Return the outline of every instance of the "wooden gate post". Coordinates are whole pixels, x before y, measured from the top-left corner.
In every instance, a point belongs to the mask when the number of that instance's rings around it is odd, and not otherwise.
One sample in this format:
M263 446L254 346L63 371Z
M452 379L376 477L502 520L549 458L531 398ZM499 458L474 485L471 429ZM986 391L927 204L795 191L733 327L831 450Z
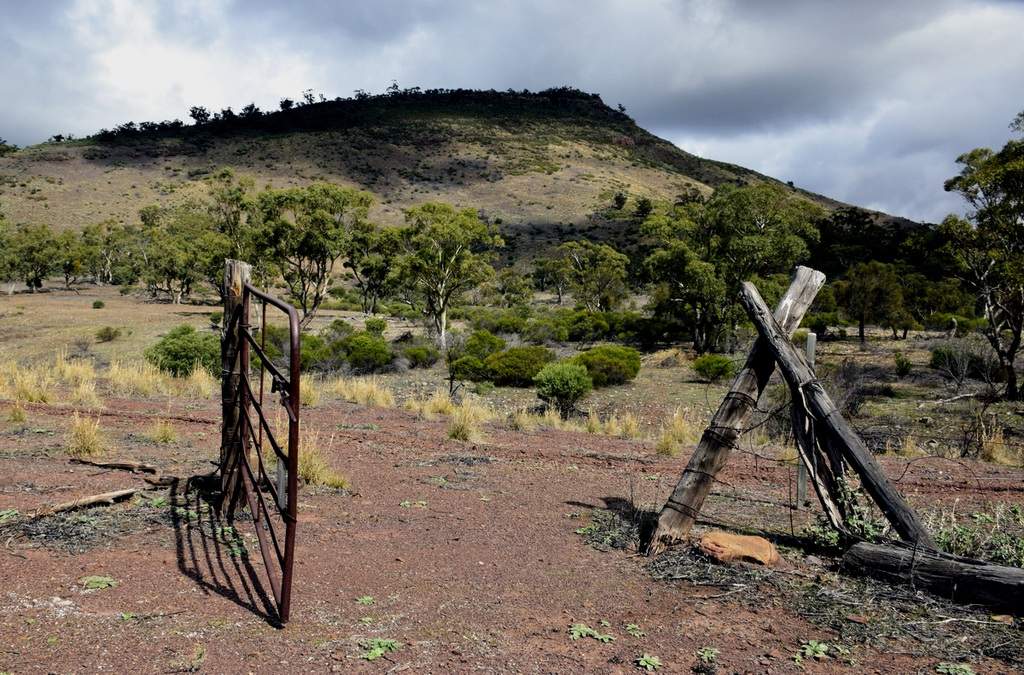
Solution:
M243 492L240 474L242 461L248 462L244 430L246 401L241 385L241 375L248 366L248 350L241 343L239 321L231 321L236 312L242 310L243 287L251 281L251 266L243 261L225 260L224 287L224 312L221 342L222 362L222 439L220 451L220 481L221 495L220 510L222 515L238 512L244 504Z
M653 555L686 536L695 522L705 499L710 492L717 475L726 464L732 448L754 410L757 400L775 370L775 360L762 338L758 338L750 353L744 369L740 372L701 439L674 491L661 510L656 528L650 536L644 548L647 554ZM825 280L824 274L803 266L797 268L792 282L776 309L776 316L790 335L796 329Z
M842 417L801 353L795 349L785 331L770 313L753 284L744 281L741 285L740 302L781 368L795 398L800 397L806 410L815 420L815 431L827 439L827 443L838 450L858 475L863 486L895 529L904 540L921 547L934 549L938 547L914 510L893 484L859 437Z

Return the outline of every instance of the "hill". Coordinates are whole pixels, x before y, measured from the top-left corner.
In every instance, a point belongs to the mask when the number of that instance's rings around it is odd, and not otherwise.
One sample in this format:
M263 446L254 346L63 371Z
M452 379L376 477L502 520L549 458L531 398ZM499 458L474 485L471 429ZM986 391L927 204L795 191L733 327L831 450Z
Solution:
M13 223L48 223L58 230L81 227L110 219L132 223L143 206L178 202L206 195L205 176L226 165L255 177L258 183L284 187L322 181L371 190L379 199L371 215L383 225L402 223L402 209L430 200L477 208L490 222L500 224L513 255L519 242L531 249L549 247L568 239L616 240L629 244L634 200L672 201L693 188L706 194L725 181L745 185L779 181L736 165L699 158L640 128L629 116L604 104L598 95L562 88L539 92L396 89L386 94L315 102L310 95L304 104L282 103L282 110L264 113L249 105L237 114L229 108L215 114L198 107L191 110L195 122L128 122L85 139L44 143L0 157L0 184L3 209ZM844 204L789 186L831 210ZM624 210L611 209L613 198L618 192L631 197Z

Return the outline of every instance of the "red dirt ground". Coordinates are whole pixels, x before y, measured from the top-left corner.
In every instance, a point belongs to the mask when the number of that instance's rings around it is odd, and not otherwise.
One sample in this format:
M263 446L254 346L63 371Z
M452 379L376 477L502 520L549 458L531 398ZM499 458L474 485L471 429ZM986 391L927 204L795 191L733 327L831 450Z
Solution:
M0 511L19 510L3 522L0 561L0 671L11 673L184 672L632 673L641 654L658 656L662 672L797 673L793 655L810 640L847 645L859 666L838 658L804 661L803 672L933 673L943 658L913 636L853 642L832 628L801 617L783 597L729 586L652 579L646 559L629 550L599 550L575 532L590 523L594 508L663 504L689 457L660 457L646 441L543 429L525 434L491 422L482 443L463 443L446 438L447 419L423 420L408 410L331 402L304 412L307 427L318 429L333 466L351 478L351 491L306 488L300 495L300 525L291 622L277 628L250 522L234 524L247 543L249 555L232 555L225 525L192 493L185 506L159 505L167 491L149 490L146 498L28 521L40 507L110 490L147 486L139 475L70 463L60 449L72 408L30 404L25 424L5 424L0 435ZM117 450L101 460L143 460L181 477L209 472L218 452L218 404L213 401L107 401L99 420ZM736 452L706 510L701 531L716 523L786 535L808 522L808 512L788 509L791 470L768 457ZM1024 503L1022 471L985 464L885 459L887 470L914 505ZM836 576L826 560L783 547L789 566L774 577L824 594ZM166 446L143 437L157 418L171 420L180 440ZM970 666L978 673L1012 673L1019 664L975 655ZM371 662L360 642L374 638L398 640L403 646ZM616 637L613 642L570 638L568 627L579 622ZM89 576L111 577L117 586L86 591L79 580ZM881 606L849 606L850 616L871 618ZM714 665L701 664L701 647L719 649ZM1006 640L1020 642L1019 622L1006 630ZM12 404L0 401L0 415L6 416Z

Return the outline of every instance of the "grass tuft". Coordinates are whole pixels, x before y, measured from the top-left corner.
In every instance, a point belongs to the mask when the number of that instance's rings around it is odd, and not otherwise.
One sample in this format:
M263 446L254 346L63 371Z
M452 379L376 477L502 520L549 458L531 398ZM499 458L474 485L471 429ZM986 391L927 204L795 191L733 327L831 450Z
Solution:
M71 425L66 434L67 452L72 455L81 457L98 456L105 454L105 440L99 422L99 418L91 419L81 417L75 410Z
M702 426L697 422L681 408L677 408L670 419L663 423L660 431L655 441L655 449L658 455L675 456L680 455L683 445L697 444L702 433Z
M351 480L346 476L335 471L329 466L320 443L319 431L312 434L306 433L301 437L298 452L298 475L308 485L316 486L321 485L341 489L348 489ZM328 443L329 446L333 441L333 435Z

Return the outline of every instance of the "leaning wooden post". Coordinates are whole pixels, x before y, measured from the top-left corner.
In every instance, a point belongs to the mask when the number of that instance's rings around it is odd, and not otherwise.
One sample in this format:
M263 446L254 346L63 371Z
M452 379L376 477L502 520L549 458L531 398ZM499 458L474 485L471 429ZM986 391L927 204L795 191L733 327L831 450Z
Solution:
M757 400L774 372L776 362L766 344L759 338L755 343L742 370L737 377L700 441L675 489L661 510L656 528L645 546L645 552L651 556L686 536L694 524L719 472L726 464L732 449L754 410ZM798 267L790 286L776 308L776 316L790 335L795 331L825 279L823 274L807 267Z
M747 281L741 285L740 301L776 359L795 397L802 397L803 405L814 419L817 433L827 436L828 442L843 455L860 478L863 486L879 506L885 516L903 539L921 547L937 549L936 545L914 510L891 482L859 437L844 420L807 363L805 358L793 345L785 331L774 319L754 286Z
M224 314L221 340L222 362L222 439L220 451L220 479L221 497L220 510L222 514L234 513L243 507L244 501L242 497L241 462L247 461L244 429L246 404L241 385L241 373L248 368L247 357L248 351L242 344L240 329L244 286L251 281L251 265L240 261L226 259L224 278Z

